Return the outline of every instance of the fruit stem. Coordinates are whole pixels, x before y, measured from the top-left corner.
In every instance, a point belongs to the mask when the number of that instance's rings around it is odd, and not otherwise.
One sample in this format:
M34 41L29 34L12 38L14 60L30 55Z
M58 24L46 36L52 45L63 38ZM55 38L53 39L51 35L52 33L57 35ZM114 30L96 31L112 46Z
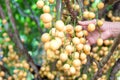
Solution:
M60 21L61 17L62 5L62 0L57 0L56 2L56 6L57 14L56 16L58 21L59 19Z

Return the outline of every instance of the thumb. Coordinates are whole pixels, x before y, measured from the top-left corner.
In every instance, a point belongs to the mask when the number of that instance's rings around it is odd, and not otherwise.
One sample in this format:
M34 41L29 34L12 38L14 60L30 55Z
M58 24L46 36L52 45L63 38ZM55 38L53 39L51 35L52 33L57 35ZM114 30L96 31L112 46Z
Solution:
M86 26L91 23L95 24L96 23L96 19L88 21L78 21L79 24L85 26Z
M101 34L101 38L104 40L110 38L111 37L111 33L108 31L106 31Z

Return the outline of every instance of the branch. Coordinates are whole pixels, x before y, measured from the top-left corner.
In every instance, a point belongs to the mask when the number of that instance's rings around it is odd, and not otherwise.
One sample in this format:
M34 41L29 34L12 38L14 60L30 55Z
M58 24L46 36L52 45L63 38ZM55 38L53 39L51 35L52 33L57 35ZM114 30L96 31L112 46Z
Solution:
M19 4L15 1L13 1L14 6L16 7L18 11L22 16L32 18L30 19L34 20L38 27L38 29L41 34L43 33L42 29L40 27L40 22L39 17L35 15L35 14L29 6L29 8L32 14L28 14L24 13L22 9L20 8Z
M119 58L114 65L111 70L109 80L115 80L115 76L116 74L120 69L120 58Z
M19 52L20 52L24 55L26 56L28 62L33 69L37 76L39 80L41 80L41 78L40 78L38 69L35 64L28 52L26 48L24 46L21 40L20 39L16 26L14 18L12 15L12 12L10 8L10 4L9 0L5 0L6 6L8 11L8 15L10 19L11 24L12 22L12 27L14 31L14 34L11 32L8 31L10 30L11 31L10 28L8 28L8 23L4 24L5 28L7 31L9 35L15 43L17 46L19 50ZM1 5L0 7L0 11L1 9L0 14L2 18L2 19L6 19L5 18ZM12 36L11 37L11 35L12 35Z
M62 9L62 0L56 0L56 8L57 12L56 10L57 14L56 17L57 15L57 20L61 19Z
M71 8L70 0L65 0L65 3L67 8L70 13L71 16L74 22L75 20L77 23L77 12L73 10L72 6Z
M97 72L95 74L92 80L97 80L100 76L101 78L103 68L104 66L108 61L117 47L120 43L120 33L115 39L113 44L107 56L100 61L99 64L100 65L101 65Z

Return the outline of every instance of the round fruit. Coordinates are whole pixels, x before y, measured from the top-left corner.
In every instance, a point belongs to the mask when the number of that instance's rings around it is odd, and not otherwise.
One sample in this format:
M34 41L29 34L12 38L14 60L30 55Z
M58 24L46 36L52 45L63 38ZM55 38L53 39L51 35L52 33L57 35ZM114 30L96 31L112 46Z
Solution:
M78 44L76 47L77 50L80 51L83 49L83 44Z
M67 45L65 49L66 51L66 52L70 53L74 51L74 47L71 45Z
M66 32L68 32L68 33L72 31L73 30L73 26L71 24L67 24L69 25L66 25Z
M52 50L56 50L59 49L60 45L57 44L59 43L55 40L52 40L50 43L50 47Z
M77 32L80 32L82 30L82 26L78 25L75 27L75 31Z
M70 72L73 76L76 72L76 71L74 67L70 67Z
M80 59L83 60L85 60L87 56L85 53L81 53L80 55Z
M77 59L79 58L79 53L78 52L74 52L74 58Z
M70 65L68 64L64 64L63 67L64 70L69 70L70 69Z
M89 12L88 11L84 11L86 12L83 12L83 17L86 19L88 19L89 15L88 17Z
M87 74L83 74L82 77L83 80L87 80Z
M72 40L73 44L77 45L78 44L80 43L80 39L78 37L74 37Z
M38 0L36 4L38 8L42 8L44 6L44 2L42 0Z
M64 53L61 53L60 55L60 59L63 63L64 62L68 59L68 55Z
M102 46L103 44L103 39L99 38L97 40L97 44L98 46Z
M41 20L45 23L48 23L52 21L52 18L51 14L47 13L45 13L40 16Z
M49 23L44 23L44 27L49 29L49 28L53 27L52 26L51 22L47 22Z
M56 29L60 31L64 31L64 26L65 26L63 22L64 21L59 20L57 22L56 20L55 27Z
M83 29L83 34L86 36L88 36L88 31L84 30Z
M88 17L91 19L95 18L95 13L93 12L89 12Z
M54 3L54 0L49 0L49 1L51 4Z
M51 38L49 34L48 33L44 33L41 38L41 41L44 42L50 41Z
M50 42L46 42L44 45L44 49L47 50L50 48Z
M84 34L83 31L79 31L81 32L76 32L76 36L80 38L83 37Z
M84 49L83 47L85 53L90 52L91 48L90 45L86 45L88 44L84 45Z
M47 5L46 4L43 8L43 12L45 13L49 13L50 11L50 7Z
M87 29L89 32L93 32L95 29L95 25L92 23L88 25Z
M74 61L73 59L73 66L78 67L81 65L81 61L79 59L75 59Z
M103 24L103 21L102 20L98 20L97 24L100 28Z
M84 0L84 4L85 6L89 5L89 1L88 0Z
M101 2L100 3L99 2L97 6L98 8L99 9L103 9L104 8L104 4L105 3Z

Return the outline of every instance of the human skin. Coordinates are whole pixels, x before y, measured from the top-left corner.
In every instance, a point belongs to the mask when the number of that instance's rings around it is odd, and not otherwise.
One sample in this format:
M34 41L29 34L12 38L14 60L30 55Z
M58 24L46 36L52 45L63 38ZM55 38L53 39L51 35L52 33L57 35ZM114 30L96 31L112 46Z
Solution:
M120 22L109 22L105 21L102 26L101 26L99 30L96 29L95 31L91 32L90 31L88 37L87 35L88 44L92 45L95 44L98 38L102 38L104 40L109 38L116 37L120 32ZM91 23L96 24L96 20L92 20L90 21L80 21L78 22L83 28L87 30L88 23L89 24ZM100 30L101 32L102 33L99 32Z

